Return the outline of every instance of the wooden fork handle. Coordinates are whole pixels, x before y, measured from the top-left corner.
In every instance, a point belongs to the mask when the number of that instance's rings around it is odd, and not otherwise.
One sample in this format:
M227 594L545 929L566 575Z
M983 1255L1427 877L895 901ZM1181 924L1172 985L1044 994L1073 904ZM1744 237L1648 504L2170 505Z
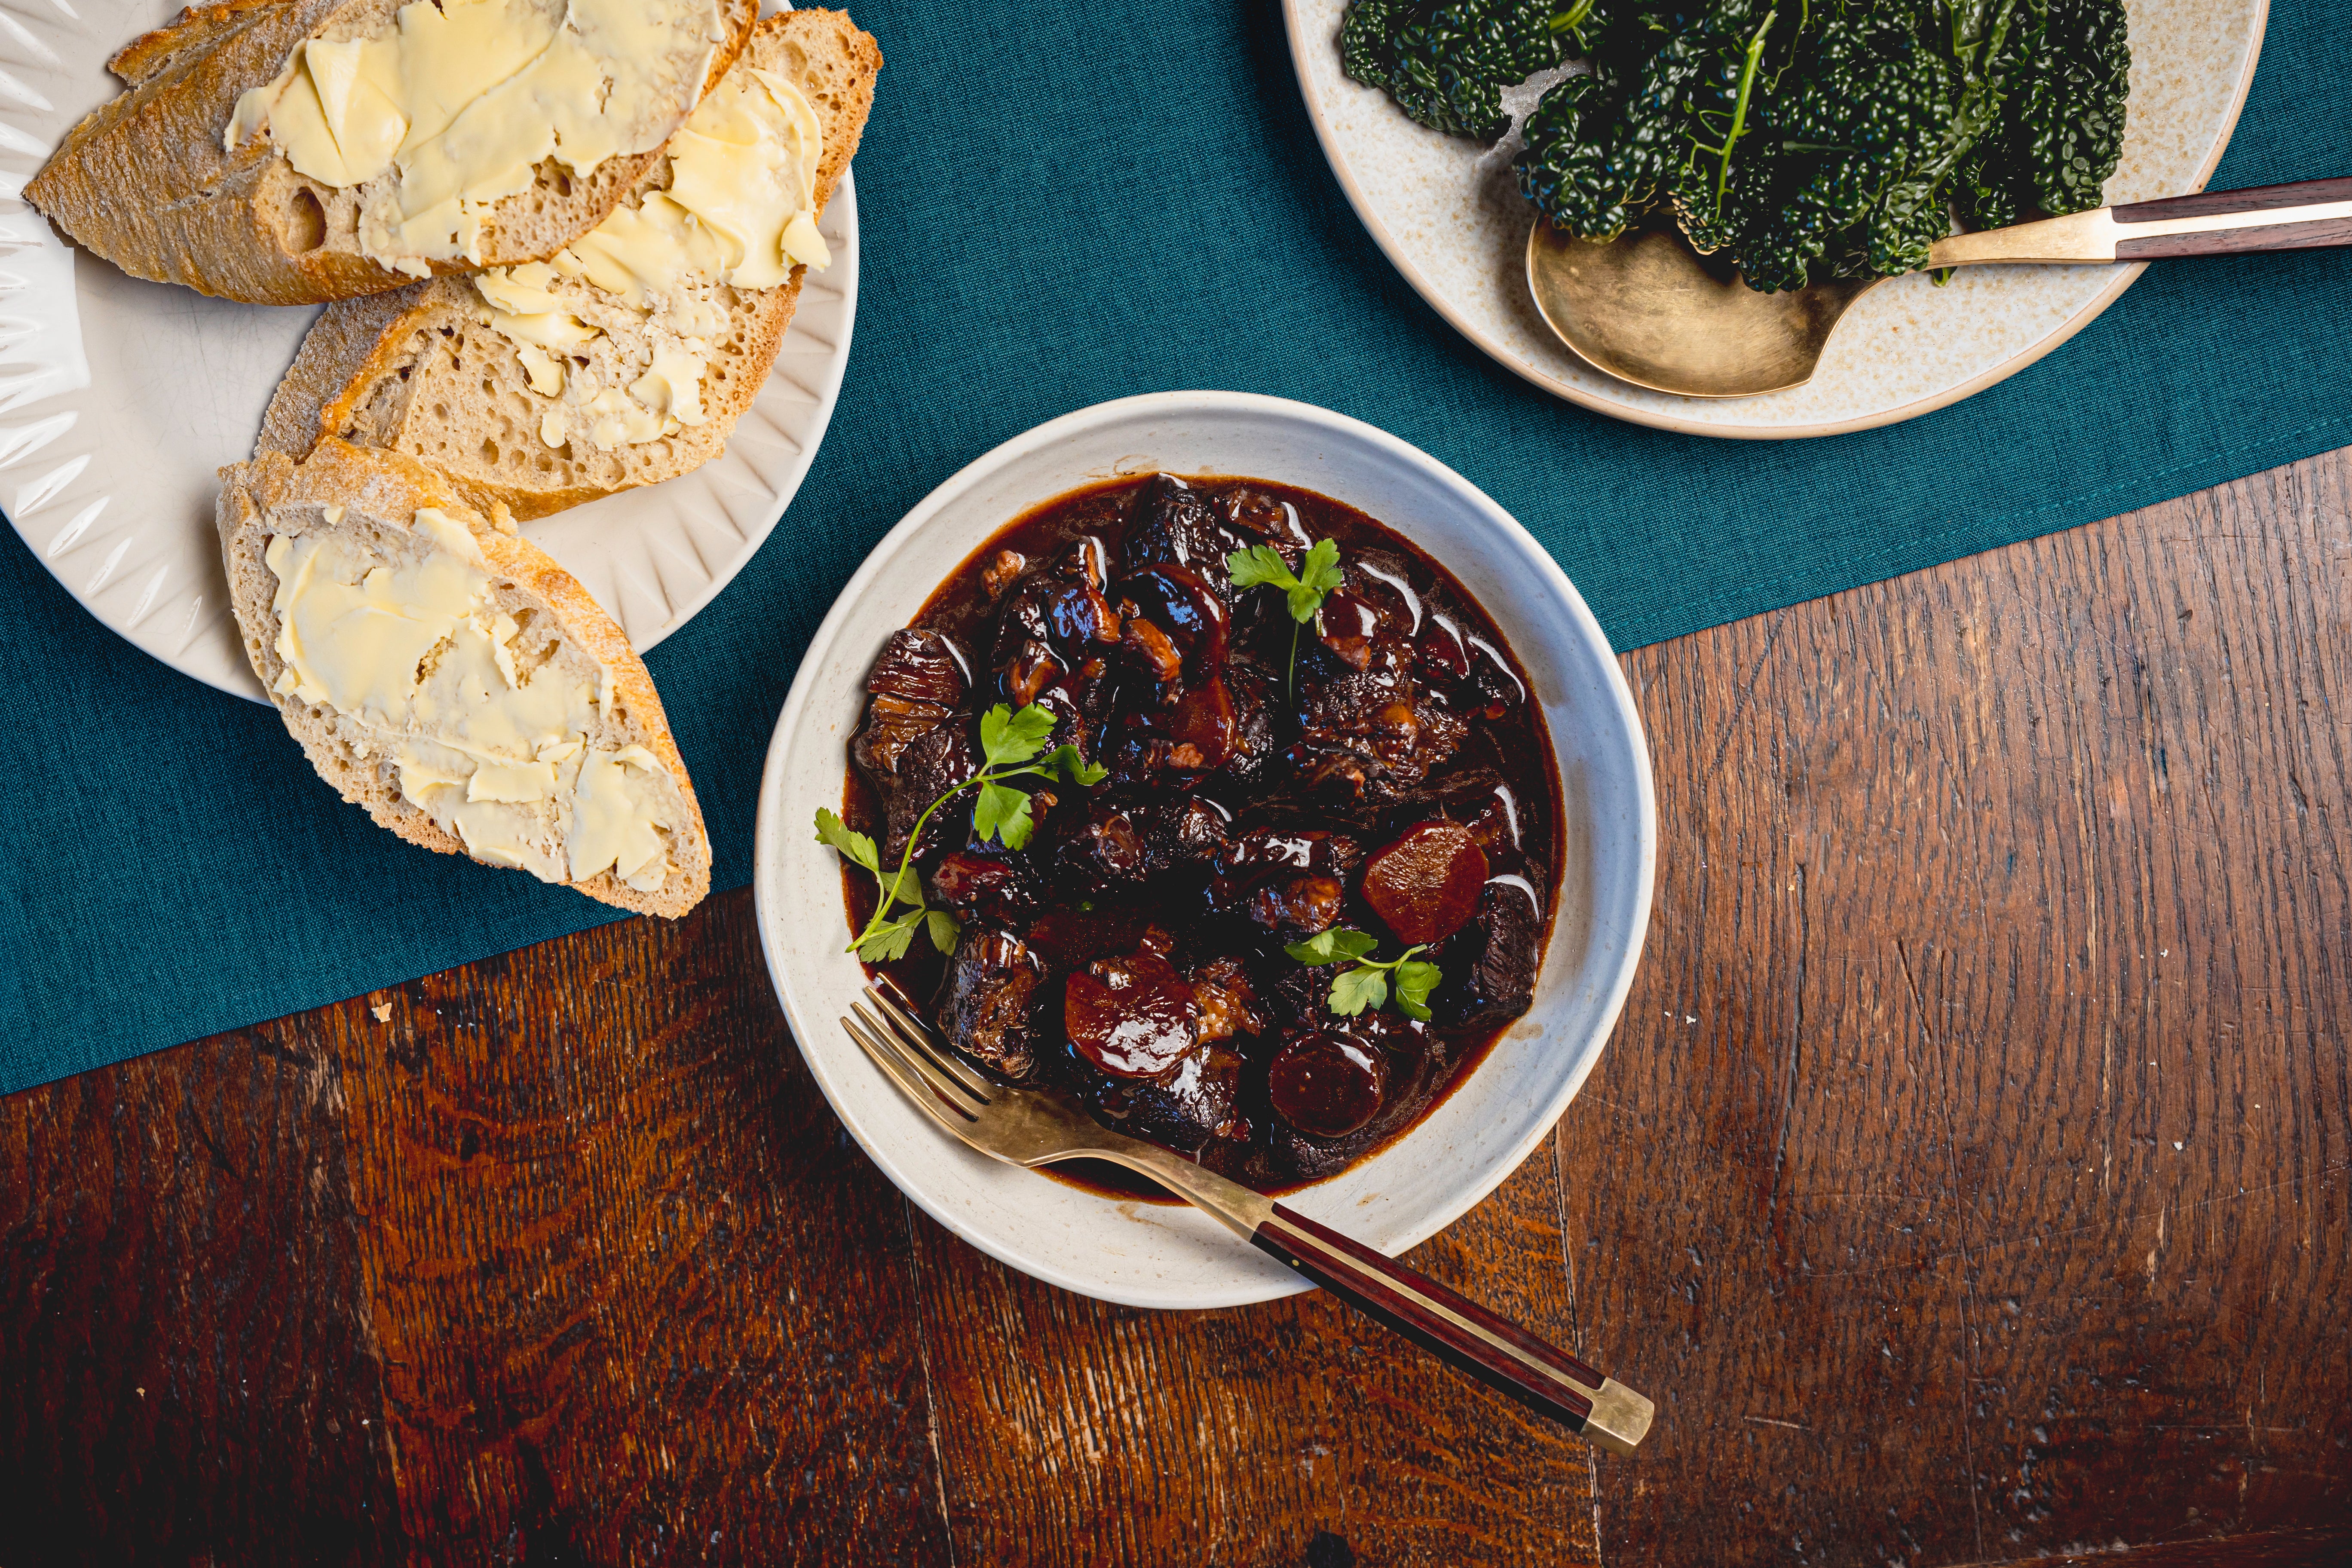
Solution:
M1598 1447L1630 1455L1646 1433L1654 1412L1652 1402L1487 1310L1370 1248L1276 1203L1252 1236L1253 1244L1295 1267L1341 1299L1481 1381L1577 1430Z
M1952 235L1936 242L1929 254L1929 266L1942 268L1993 263L2081 263L2138 262L2172 258L2352 246L2352 178L2338 178L2224 192L2207 192L2071 214L2003 227Z
M2115 259L2126 262L2187 257L2352 246L2352 178L2334 178L2225 192L2207 192L2116 206L2110 210L2116 226Z

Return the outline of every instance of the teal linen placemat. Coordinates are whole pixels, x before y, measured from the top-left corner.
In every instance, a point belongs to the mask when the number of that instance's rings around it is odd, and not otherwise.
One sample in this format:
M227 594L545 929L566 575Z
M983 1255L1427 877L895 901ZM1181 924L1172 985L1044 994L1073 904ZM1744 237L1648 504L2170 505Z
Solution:
M719 889L746 882L756 785L768 736L807 638L867 549L928 489L997 442L1068 410L1141 391L1209 387L1284 395L1388 428L1468 476L1535 531L1580 586L1618 647L1626 648L2166 499L2352 441L2352 256L2342 252L2158 266L2082 336L2038 365L1958 406L1893 428L1805 443L1724 442L1634 428L1550 399L1495 364L1445 325L1390 268L1347 205L1307 122L1275 0L1122 0L1065 12L872 2L856 10L888 58L856 170L863 241L860 311L838 415L793 510L738 581L649 659L709 817ZM579 895L403 845L331 795L269 710L219 695L151 661L88 618L9 531L0 537L0 758L8 838L0 865L0 1091L32 1085L160 1047L380 987L614 917ZM2217 187L2352 173L2352 29L2329 6L2276 6L2259 77Z

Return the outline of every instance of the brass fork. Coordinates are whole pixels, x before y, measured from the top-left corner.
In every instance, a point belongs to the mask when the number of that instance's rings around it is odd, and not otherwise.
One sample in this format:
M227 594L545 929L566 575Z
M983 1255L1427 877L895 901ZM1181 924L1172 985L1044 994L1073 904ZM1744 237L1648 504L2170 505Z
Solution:
M943 1129L989 1156L1027 1169L1080 1157L1107 1160L1148 1176L1360 1310L1455 1366L1611 1451L1631 1455L1647 1432L1654 1415L1653 1403L1517 1326L1375 1251L1164 1148L1102 1128L1066 1093L994 1083L956 1057L885 982L866 987L873 1007L856 1002L842 1025L881 1070Z

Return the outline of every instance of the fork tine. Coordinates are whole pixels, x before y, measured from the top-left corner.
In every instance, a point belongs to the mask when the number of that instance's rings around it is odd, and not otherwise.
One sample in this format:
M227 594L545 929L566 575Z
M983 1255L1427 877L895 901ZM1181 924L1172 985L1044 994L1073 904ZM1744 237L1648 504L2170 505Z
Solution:
M973 1118L986 1102L974 1097L959 1083L940 1071L926 1053L917 1052L899 1038L894 1030L860 1004L853 1002L851 1010L860 1022L878 1037L881 1044L891 1050L902 1065L965 1117Z
M943 1097L905 1066L902 1056L858 1022L845 1016L840 1020L846 1031L876 1064L921 1109L950 1131L961 1136L973 1119L969 1113L946 1102Z
M867 988L887 1022L891 1025L903 1041L916 1049L970 1094L985 1104L992 1097L991 1087L977 1072L956 1058L952 1050L944 1047L903 1003L893 986L887 987L878 980Z

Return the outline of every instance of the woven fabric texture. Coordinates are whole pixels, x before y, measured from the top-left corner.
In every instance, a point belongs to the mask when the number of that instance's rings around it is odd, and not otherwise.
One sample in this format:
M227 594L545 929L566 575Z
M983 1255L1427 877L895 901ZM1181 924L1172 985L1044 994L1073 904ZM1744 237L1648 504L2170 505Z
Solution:
M743 575L649 659L709 816L719 889L747 881L755 791L768 736L806 639L865 552L924 492L991 446L1065 411L1141 391L1210 387L1275 394L1346 412L1414 442L1488 490L1556 554L1620 647L1631 647L2179 495L2352 441L2342 346L2352 338L2352 256L2340 252L2158 265L2092 328L2035 367L1953 408L1885 430L1801 443L1723 442L1630 427L1550 399L1498 367L1445 325L1393 272L1349 208L1306 120L1275 0L1118 0L1094 7L996 11L900 2L856 13L888 58L856 169L864 247L860 309L840 410L800 497ZM204 689L139 654L85 616L10 531L0 531L0 773L11 781L0 876L0 1092L392 984L614 918L577 894L404 846L332 797L269 710ZM2326 6L2282 5L2218 188L2347 173L2352 33Z

